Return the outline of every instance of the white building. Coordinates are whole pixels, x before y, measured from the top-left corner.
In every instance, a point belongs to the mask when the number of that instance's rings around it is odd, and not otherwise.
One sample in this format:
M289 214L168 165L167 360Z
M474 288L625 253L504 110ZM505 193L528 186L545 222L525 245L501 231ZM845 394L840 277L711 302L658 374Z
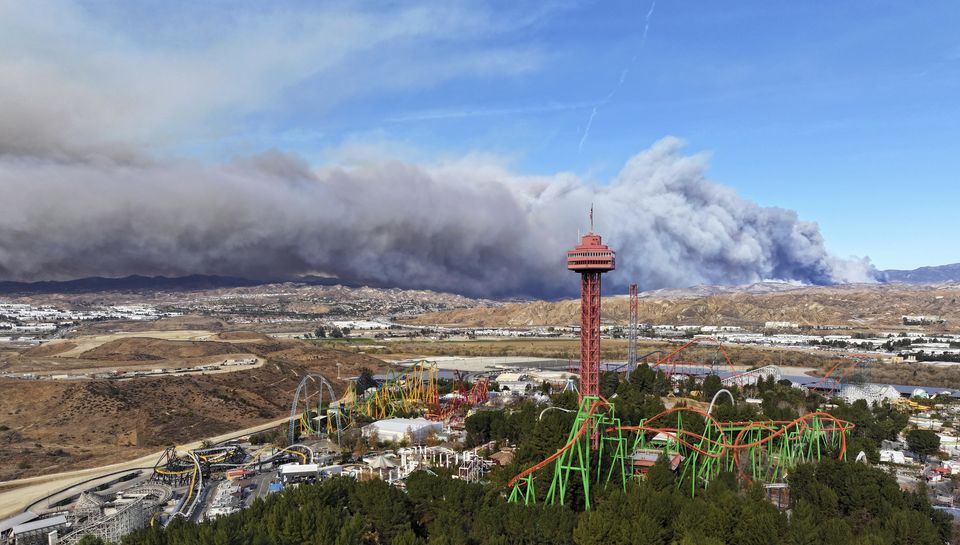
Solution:
M902 451L890 450L880 450L880 463L891 463L901 465L906 465L908 462Z
M431 432L440 433L443 429L442 423L420 418L409 419L405 418L392 418L372 423L362 428L362 435L367 438L375 433L379 441L392 441L396 442L406 440L413 442L423 442Z
M311 478L316 479L319 475L320 468L318 464L301 464L291 463L280 466L279 471L280 480L285 483L298 481Z
M783 321L766 321L764 327L766 329L798 329L799 325L798 323Z

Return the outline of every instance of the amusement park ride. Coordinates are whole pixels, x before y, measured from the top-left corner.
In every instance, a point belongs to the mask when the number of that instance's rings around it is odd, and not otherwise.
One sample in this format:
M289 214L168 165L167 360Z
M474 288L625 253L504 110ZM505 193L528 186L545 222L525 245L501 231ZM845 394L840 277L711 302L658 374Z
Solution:
M854 425L822 412L809 413L791 421L719 422L708 412L686 407L675 407L630 426L622 424L616 416L615 403L599 394L600 340L600 275L615 268L615 255L592 230L592 212L591 208L591 232L583 236L580 244L568 253L568 269L581 274L581 344L579 408L565 444L552 455L528 468L509 480L511 502L563 504L572 500L571 487L580 487L585 508L590 509L591 483L614 483L625 488L629 479L642 479L649 465L648 454L667 456L679 475L678 486L688 486L692 495L725 471L737 472L744 480L768 483L782 482L787 473L800 462L819 460L823 455L845 459L847 436ZM669 353L655 352L642 357L658 355L652 366L672 375L684 366L701 365L681 360L681 354L691 346L711 339L696 338ZM630 341L627 372L634 370L637 360L635 345L636 287L630 286ZM734 370L732 362L720 343L713 339L727 369ZM538 494L535 484L538 476L551 479L546 492Z
M296 462L306 464L316 462L311 447L294 442L300 437L336 436L339 441L342 431L355 425L359 418L381 419L399 415L422 414L434 420L448 420L458 414L459 409L487 402L489 382L484 378L478 379L469 389L459 376L448 401L441 401L438 391L437 369L434 364L419 362L406 372L391 377L378 387L368 392L357 392L353 381L341 398L335 398L332 384L324 376L313 374L304 376L297 387L292 404L287 438L289 446L282 448L268 445L251 454L239 446L221 445L195 449L168 448L154 466L153 480L166 484L186 487L186 492L174 510L173 516L165 520L167 524L177 517L191 518L195 514L205 483L213 473L243 471L265 464Z
M580 334L581 338L579 375L580 381L578 390L580 398L591 396L596 397L599 393L600 340L601 300L601 275L615 269L616 254L602 243L600 235L592 233L593 212L591 207L590 217L592 230L583 236L580 244L567 253L567 269L581 274L581 321Z
M343 430L352 426L358 417L377 420L398 416L421 414L433 420L447 420L455 415L460 408L485 403L488 399L489 379L479 377L469 390L460 376L456 381L448 400L440 400L436 365L422 360L404 373L391 376L378 387L367 392L356 392L356 382L350 383L341 399L334 399L332 387L324 380L317 383L324 386L311 393L305 387L317 377L313 375L305 377L297 391L291 410L291 421L288 440L292 443L297 435L303 436L340 435ZM323 391L329 394L325 400Z
M592 485L604 483L625 487L631 479L642 479L655 460L665 455L678 475L678 486L688 488L692 496L724 472L733 472L748 482L757 481L769 486L779 486L796 464L829 457L846 458L847 437L854 425L824 412L811 412L792 420L721 422L708 411L678 405L633 425L624 425L616 415L615 401L599 395L601 275L615 269L616 254L593 231L591 208L591 229L567 255L567 269L581 275L581 316L578 409L565 444L554 453L508 480L510 502L561 504L573 501L573 487L583 491L578 495L587 510L590 506ZM222 446L188 450L169 449L154 467L154 477L160 481L189 486L174 514L190 518L196 507L206 478L214 471L240 471L252 465L288 460L314 462L313 450L295 442L298 437L337 435L360 421L418 414L436 420L450 420L464 408L488 401L488 379L478 379L469 389L459 375L450 395L440 398L436 365L421 361L403 373L391 376L376 388L359 392L355 382L337 399L332 386L322 375L303 376L292 401L287 448L266 447L252 457L238 447ZM694 366L703 371L703 364L682 360L684 351L699 343L711 343L717 350L709 372L716 374L718 364L730 372L729 383L742 385L767 373L764 368L738 373L719 340L699 336L670 352L657 351L636 356L637 286L630 285L630 338L627 374L636 369L638 362L657 356L650 366L669 375L689 373ZM838 384L857 366L856 358L851 365L833 367L822 380ZM546 490L537 491L537 479L550 480Z

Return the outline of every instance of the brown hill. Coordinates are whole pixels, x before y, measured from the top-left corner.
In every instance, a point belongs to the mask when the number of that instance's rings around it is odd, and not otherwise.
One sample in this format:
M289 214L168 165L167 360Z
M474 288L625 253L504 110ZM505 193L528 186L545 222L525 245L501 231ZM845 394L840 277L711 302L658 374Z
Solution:
M54 356L77 348L77 344L67 341L52 343L47 343L35 346L28 349L23 352L23 356L34 357L41 357Z
M808 325L844 325L861 328L899 325L903 315L936 315L945 319L948 327L956 328L960 320L960 286L953 284L934 286L913 286L889 284L801 288L763 293L730 291L718 293L685 295L681 292L643 294L639 300L638 309L640 323L663 324L761 326L768 321L785 321ZM559 326L579 323L579 300L554 302L542 301L424 314L409 321L421 325L447 325L467 327L498 327ZM628 302L625 296L605 297L603 305L603 320L608 323L627 324Z
M269 336L260 333L248 331L226 331L218 334L216 338L226 341L266 341L271 340Z
M287 415L297 382L307 373L322 373L333 383L338 394L344 391L345 383L336 379L338 362L343 376L354 376L364 366L378 372L387 369L384 363L368 356L321 348L297 341L244 342L243 349L267 359L267 364L259 368L229 373L120 380L65 381L0 379L0 480L91 466L138 457L166 446L248 427ZM194 345L148 339L159 343L137 344L134 353L147 357L167 357L170 353L194 350ZM121 357L119 344L98 354L104 358ZM121 354L127 360L135 354Z
M107 342L82 353L78 357L82 359L114 362L125 361L141 361L190 358L236 353L238 349L237 345L224 342L196 341L182 341L140 337L128 337Z

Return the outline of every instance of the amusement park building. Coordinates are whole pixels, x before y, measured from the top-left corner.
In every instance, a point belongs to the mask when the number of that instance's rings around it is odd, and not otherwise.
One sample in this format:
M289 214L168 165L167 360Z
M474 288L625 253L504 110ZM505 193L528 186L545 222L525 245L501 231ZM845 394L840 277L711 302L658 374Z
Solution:
M375 433L379 441L398 441L409 440L415 442L423 441L431 432L438 433L443 431L442 423L420 418L409 419L405 418L393 418L374 422L362 428L362 436L368 437Z

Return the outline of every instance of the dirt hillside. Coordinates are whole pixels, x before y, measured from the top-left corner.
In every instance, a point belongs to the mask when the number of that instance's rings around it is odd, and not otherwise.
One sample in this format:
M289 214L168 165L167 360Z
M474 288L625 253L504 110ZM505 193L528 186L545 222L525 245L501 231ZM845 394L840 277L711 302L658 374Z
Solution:
M158 360L184 358L190 358L234 353L238 351L236 344L204 341L174 341L150 338L130 337L108 342L80 354L79 358L83 359L116 362L123 361Z
M336 380L338 362L343 376L353 376L364 366L377 372L385 370L385 363L368 356L321 348L297 341L244 342L242 349L267 359L264 367L231 373L120 380L86 380L68 381L0 379L0 480L4 480L97 465L136 457L166 446L255 425L288 414L293 393L301 378L308 373L323 373L341 393L346 385ZM130 358L135 355L161 358L195 348L191 343L150 339L150 343L133 343L134 354L119 352L129 339L123 339L121 343L107 343L111 347L86 356ZM210 342L206 348L219 351L217 344L235 348L235 344Z
M948 329L960 327L960 285L916 286L880 284L805 288L767 293L734 292L703 295L648 294L640 297L638 308L640 322L655 324L721 325L760 326L769 321L784 321L807 325L845 325L861 328L900 325L902 315L935 315L946 319ZM414 318L410 322L421 325L448 325L470 327L492 327L559 326L579 323L579 300L568 300L556 302L536 302L431 313ZM628 315L628 299L624 296L608 296L603 303L604 322L626 324Z

